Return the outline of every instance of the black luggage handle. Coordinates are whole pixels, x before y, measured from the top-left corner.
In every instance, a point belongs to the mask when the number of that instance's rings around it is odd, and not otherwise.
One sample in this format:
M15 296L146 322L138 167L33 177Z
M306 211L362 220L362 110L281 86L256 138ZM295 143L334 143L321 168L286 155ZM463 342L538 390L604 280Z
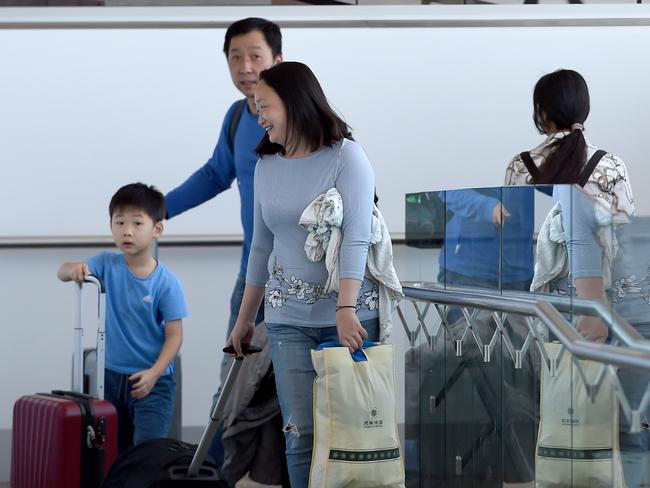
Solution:
M233 361L231 365L216 403L211 414L209 423L204 432L199 443L187 473L188 478L195 477L199 475L201 467L206 457L210 445L219 426L227 398L232 390L237 376L242 365L244 357L240 357ZM260 352L264 349L248 344L242 344L242 351L245 355Z
M247 355L262 352L263 348L249 344L245 343L241 345L242 352L244 356ZM233 345L229 345L231 346L224 347L222 351L227 354L236 354L236 352ZM235 359L239 360L243 359L243 357L236 357Z

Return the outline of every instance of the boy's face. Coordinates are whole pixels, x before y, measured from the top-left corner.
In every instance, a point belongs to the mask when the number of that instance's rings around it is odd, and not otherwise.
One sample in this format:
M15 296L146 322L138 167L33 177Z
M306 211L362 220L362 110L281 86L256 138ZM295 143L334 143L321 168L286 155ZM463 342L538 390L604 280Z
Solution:
M116 245L126 255L135 256L151 252L152 243L154 239L160 236L162 232L162 222L155 222L147 213L140 209L132 207L128 207L123 209L119 208L115 210L111 219L111 231Z
M259 79L260 72L265 70L282 61L282 56L279 54L274 57L271 48L267 42L263 33L259 30L254 30L247 33L232 37L229 47L227 56L228 64L232 80L236 88L244 95L251 100Z

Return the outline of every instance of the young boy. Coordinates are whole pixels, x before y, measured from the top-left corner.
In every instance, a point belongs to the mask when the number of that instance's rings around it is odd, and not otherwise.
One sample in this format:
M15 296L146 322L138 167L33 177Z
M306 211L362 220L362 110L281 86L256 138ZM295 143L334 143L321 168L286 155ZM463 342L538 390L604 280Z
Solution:
M182 318L188 314L181 285L175 276L152 255L153 240L161 235L166 212L164 196L152 186L136 183L119 188L109 204L110 226L114 241L121 253L103 252L83 262L63 263L58 272L59 280L82 282L87 274L93 274L106 285L106 345L105 398L114 404L118 413L118 452L148 439L166 437L171 424L175 386L173 376L174 360L182 344Z

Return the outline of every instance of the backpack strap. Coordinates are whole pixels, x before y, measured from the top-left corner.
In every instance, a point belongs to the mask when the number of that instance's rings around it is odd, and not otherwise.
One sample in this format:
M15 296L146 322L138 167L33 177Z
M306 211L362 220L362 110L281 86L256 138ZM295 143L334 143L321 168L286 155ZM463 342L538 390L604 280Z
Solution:
M234 110L232 118L229 127L229 140L231 147L234 147L234 140L238 125L242 115L245 106L247 102L247 99L242 99L237 105Z
M531 153L527 151L520 153L520 156L532 178L532 182L535 183L539 178L540 173L538 168L535 164L530 154Z
M578 184L582 187L587 183L590 177L597 165L607 152L603 150L597 150L587 163L584 168L579 177Z

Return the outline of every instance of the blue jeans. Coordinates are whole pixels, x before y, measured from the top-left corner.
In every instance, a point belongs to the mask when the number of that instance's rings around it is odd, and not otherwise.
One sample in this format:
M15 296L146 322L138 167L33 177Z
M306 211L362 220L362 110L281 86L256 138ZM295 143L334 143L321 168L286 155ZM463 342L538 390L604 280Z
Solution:
M173 410L173 402L176 384L172 375L163 376L159 378L151 392L145 397L141 399L136 399L131 396L132 384L128 379L129 375L119 373L105 369L105 399L111 402L116 407L118 418L118 453L149 439L167 437L171 425Z
M245 275L239 274L237 277L230 301L230 314L226 339L230 336L236 322L244 293L245 285ZM224 451L221 438L223 431L219 428L208 450L209 453L219 466L223 464L224 456ZM221 361L221 381L224 381L227 367L227 355L223 354ZM258 312L255 323L257 324L264 320L264 308L262 303ZM222 385L220 385L217 391L214 395L210 412L211 413L220 394Z
M267 323L269 341L276 381L276 386L283 418L286 443L286 454L290 483L293 488L306 488L308 484L312 452L313 438L313 384L316 374L311 362L311 351L323 342L338 341L337 327L312 328L289 325ZM379 337L379 319L371 319L361 323L368 333L370 340L377 341Z

